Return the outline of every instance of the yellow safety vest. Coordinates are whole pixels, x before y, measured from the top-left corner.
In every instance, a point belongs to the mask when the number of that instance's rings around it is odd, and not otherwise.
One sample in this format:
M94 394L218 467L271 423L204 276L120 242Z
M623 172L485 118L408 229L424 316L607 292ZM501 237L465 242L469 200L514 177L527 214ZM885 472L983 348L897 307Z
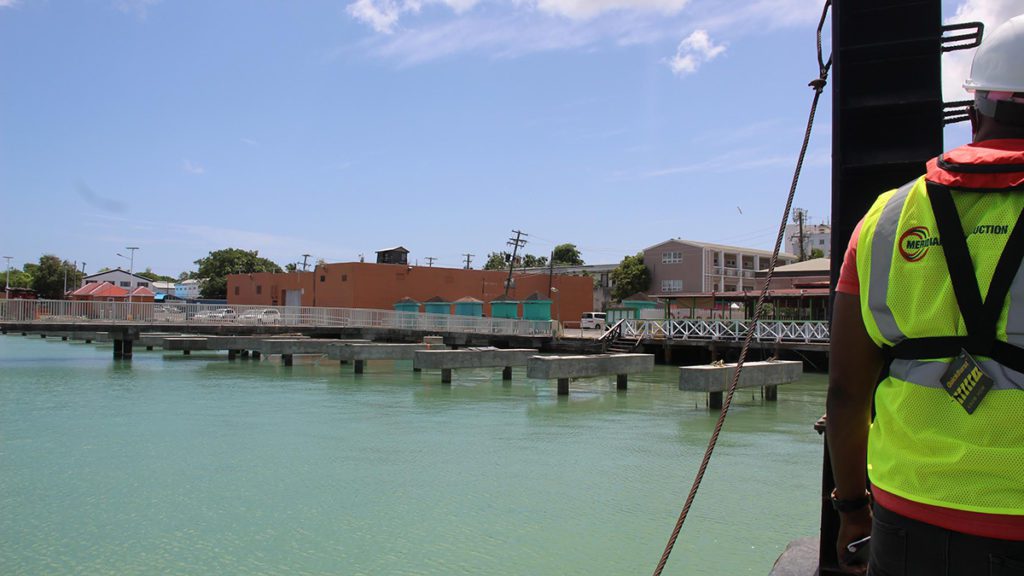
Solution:
M875 391L875 417L868 436L868 474L873 485L907 500L954 509L995 514L1024 515L1024 318L1024 274L1017 274L1024 247L1024 225L1020 225L1024 196L1017 185L1007 189L954 189L930 181L931 173L879 197L863 220L856 251L862 316L869 336L890 356L888 374ZM968 351L995 383L971 415L943 387L940 380L961 348ZM959 218L959 226L948 216L951 212Z

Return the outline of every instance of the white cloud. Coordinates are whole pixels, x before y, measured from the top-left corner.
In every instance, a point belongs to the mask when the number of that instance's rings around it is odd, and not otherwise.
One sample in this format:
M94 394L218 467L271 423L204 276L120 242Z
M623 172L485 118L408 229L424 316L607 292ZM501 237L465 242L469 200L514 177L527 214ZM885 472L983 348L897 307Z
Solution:
M593 18L604 13L614 11L626 11L653 12L665 14L675 14L679 12L688 4L690 0L535 0L534 4L538 10L574 19L583 20ZM529 2L520 2L524 4L532 4Z
M244 138L240 138L240 141L245 144L249 146L257 146L258 144L259 143L255 140L250 138L246 138L242 137Z
M347 6L346 10L353 17L369 25L378 32L390 35L394 30L400 18L405 14L415 14L420 12L424 5L431 5L438 4L446 6L456 13L460 14L471 9L477 4L479 0L356 0Z
M673 73L679 76L683 76L695 72L701 64L711 61L725 51L725 45L715 44L710 38L706 30L698 29L693 32L678 45L676 54L667 62Z
M985 25L985 35L990 34L1002 23L1014 16L1024 13L1024 0L966 0L958 5L954 16L947 19L946 24L980 21ZM952 101L969 99L970 95L963 90L962 85L969 75L971 63L975 49L944 53L942 61L943 71L943 95L945 100Z
M0 8L7 8L12 7L18 4L18 0L0 0Z
M203 175L206 171L204 167L187 159L183 160L182 169L186 172L196 175Z
M526 54L569 49L589 49L601 44L624 46L651 44L679 38L680 31L702 30L707 36L707 44L700 45L695 37L692 48L664 61L681 74L690 73L723 51L725 46L709 40L726 35L733 38L780 28L817 24L822 12L821 0L750 0L741 3L693 0L472 0L350 0L347 6L349 15L381 33L360 41L356 48L409 65L466 52L481 53L496 57L514 57ZM335 55L348 51L339 49Z

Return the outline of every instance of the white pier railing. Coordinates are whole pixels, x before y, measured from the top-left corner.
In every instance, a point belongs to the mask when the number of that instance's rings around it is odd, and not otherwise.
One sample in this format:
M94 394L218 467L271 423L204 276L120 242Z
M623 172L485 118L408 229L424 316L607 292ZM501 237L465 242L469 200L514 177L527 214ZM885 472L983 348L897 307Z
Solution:
M173 326L246 325L282 325L299 327L380 328L501 335L534 336L552 336L553 322L542 321L432 314L372 309L280 306L276 307L214 304L144 303L44 300L0 300L0 322L62 323L71 326L84 323L124 324Z
M743 320L712 320L704 319L650 320L627 319L622 322L621 330L622 335L629 338L727 341L743 341L751 323ZM829 324L824 321L760 321L754 330L753 341L761 342L829 343Z

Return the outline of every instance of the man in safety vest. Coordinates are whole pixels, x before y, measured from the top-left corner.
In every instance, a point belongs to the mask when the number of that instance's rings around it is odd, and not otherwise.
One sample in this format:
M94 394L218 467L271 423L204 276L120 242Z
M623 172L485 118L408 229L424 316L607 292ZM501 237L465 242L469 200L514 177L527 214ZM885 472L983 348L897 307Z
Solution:
M836 488L831 497L841 519L837 548L841 563L850 563L859 541L870 535L869 575L1024 575L1024 272L1020 272L1024 252L1024 14L995 29L977 50L965 88L974 94L972 121L973 143L948 152L928 162L926 175L880 196L856 228L844 258L833 311L830 381L827 405L828 438Z

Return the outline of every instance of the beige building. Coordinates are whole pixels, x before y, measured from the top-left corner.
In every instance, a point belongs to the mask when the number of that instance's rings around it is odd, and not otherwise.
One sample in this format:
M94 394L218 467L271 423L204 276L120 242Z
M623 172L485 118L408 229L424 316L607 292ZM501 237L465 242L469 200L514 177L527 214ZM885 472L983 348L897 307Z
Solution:
M679 239L672 239L647 248L643 252L645 265L651 273L651 283L648 293L652 296L667 294L730 292L756 289L755 272L768 267L772 255L770 251ZM798 261L793 254L780 253L777 265L781 266Z

